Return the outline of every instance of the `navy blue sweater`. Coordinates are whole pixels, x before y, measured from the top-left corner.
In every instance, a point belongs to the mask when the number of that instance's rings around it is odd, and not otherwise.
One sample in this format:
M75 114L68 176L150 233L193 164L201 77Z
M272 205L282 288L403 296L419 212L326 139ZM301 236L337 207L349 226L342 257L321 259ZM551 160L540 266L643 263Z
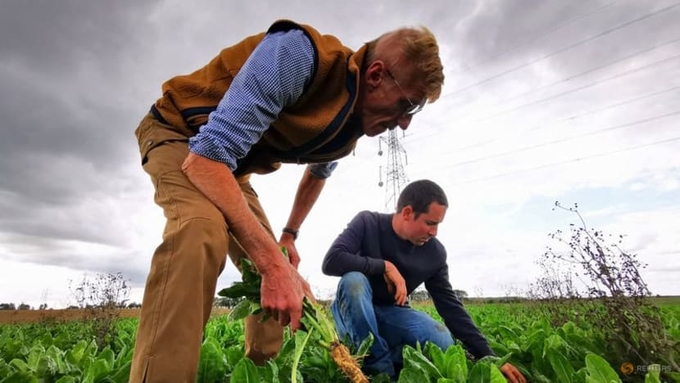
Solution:
M435 307L453 336L462 342L472 355L478 358L494 354L485 338L478 329L454 293L449 280L446 249L437 239L433 238L421 246L416 246L409 242L398 237L392 226L392 215L363 211L356 215L346 228L334 242L324 259L322 267L324 274L335 276L341 276L348 272L357 271L367 275L373 290L373 304L378 305L395 305L394 295L389 293L383 275L385 270L384 260L390 261L398 269L405 281L408 295L423 283L431 296Z

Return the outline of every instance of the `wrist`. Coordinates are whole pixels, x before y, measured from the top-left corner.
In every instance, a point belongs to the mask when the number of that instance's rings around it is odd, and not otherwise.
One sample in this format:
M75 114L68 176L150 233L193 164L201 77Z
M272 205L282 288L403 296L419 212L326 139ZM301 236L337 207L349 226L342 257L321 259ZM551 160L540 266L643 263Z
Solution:
M282 230L282 231L284 235L288 235L291 236L295 241L297 238L299 233L299 229L294 229L286 227L285 226Z
M288 262L287 262L286 258L277 246L275 251L274 249L268 254L275 254L279 255L272 258L269 258L260 265L256 265L259 273L264 276L265 275L274 275L280 272L286 268Z
M390 261L384 260L383 263L383 273L387 273L389 271L390 267L393 267L393 265Z

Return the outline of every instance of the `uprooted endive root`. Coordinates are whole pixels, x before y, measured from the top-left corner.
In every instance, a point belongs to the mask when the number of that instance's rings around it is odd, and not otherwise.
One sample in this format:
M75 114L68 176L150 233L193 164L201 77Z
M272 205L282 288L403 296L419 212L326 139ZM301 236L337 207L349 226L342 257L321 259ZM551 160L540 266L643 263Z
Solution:
M369 381L367 377L363 373L356 360L351 355L346 346L339 342L332 342L330 353L333 360L344 375L353 383L368 383Z

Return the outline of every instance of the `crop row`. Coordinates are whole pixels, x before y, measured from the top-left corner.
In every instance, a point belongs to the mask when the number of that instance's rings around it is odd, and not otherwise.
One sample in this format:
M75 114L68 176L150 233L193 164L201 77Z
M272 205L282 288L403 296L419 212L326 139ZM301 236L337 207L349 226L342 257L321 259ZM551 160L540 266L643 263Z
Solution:
M591 326L569 322L554 328L545 316L525 305L482 305L469 307L472 317L489 340L498 357L489 357L472 362L460 344L443 351L429 344L422 347L404 349L404 365L399 382L504 382L497 367L509 360L533 382L593 383L638 381L643 382L680 381L680 373L660 363L634 367L632 371L625 370L628 361L616 359L595 325ZM129 373L137 319L124 319L117 322L115 334L102 347L98 347L91 325L85 322L46 323L0 326L0 383L11 382L88 382L126 382ZM277 358L262 366L256 366L244 356L243 321L229 322L225 316L212 318L205 329L197 382L258 381L280 383L291 381L291 365L295 350L306 334L300 331L292 337L289 333ZM346 381L323 348L311 345L304 349L297 371L298 381L335 383ZM671 339L680 340L680 306L670 306L663 309L664 324ZM419 308L437 316L431 305ZM372 378L373 382L387 381L384 376Z

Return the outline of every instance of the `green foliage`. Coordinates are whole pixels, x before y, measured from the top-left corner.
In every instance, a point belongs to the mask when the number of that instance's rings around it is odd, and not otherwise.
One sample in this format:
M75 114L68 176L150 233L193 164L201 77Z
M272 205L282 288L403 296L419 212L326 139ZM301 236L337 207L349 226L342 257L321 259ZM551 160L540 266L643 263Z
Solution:
M261 382L257 368L251 360L247 358L242 358L237 364L234 368L232 373L231 378L234 382L253 383L257 383Z
M334 324L321 305L311 302L306 296L303 301L303 306L301 322L306 331L300 331L295 334L294 352L291 364L290 381L296 383L303 380L298 368L300 359L310 338L317 344L325 349L326 354L330 351L333 344L340 343ZM228 315L229 320L238 320L250 315L258 314L262 311L260 289L262 280L261 276L251 261L244 258L241 262L242 281L234 283L229 287L221 290L218 295L222 297L234 299L243 299ZM287 258L287 248L281 247L283 255Z
M608 383L615 382L621 383L621 380L615 370L601 357L594 354L588 354L585 359L586 365L586 382L604 382Z
M597 325L579 326L570 322L555 328L540 312L528 305L498 304L493 305L468 305L468 309L498 356L473 361L467 358L464 348L458 344L444 351L432 344L404 348L404 368L399 378L400 382L434 382L439 383L504 381L499 369L506 362L512 363L532 382L563 382L588 383L635 382L655 383L680 381L677 371L671 373L669 366L661 363L647 366L644 374L620 375L619 364L611 364L605 359L606 348L601 342L603 335ZM98 382L126 382L129 374L137 319L127 319L116 322L117 337L111 346L99 347L91 334L77 322L36 325L0 325L0 382L57 382L61 383ZM226 316L213 317L206 327L201 350L197 382L252 382L290 383L293 376L300 382L340 383L348 381L337 369L326 350L317 341L321 338L316 330L308 332L302 330L293 335L286 331L282 348L276 358L261 366L256 366L244 356L243 321L230 321ZM660 309L667 333L677 330L680 305L666 305ZM370 378L372 383L389 382L385 374ZM353 352L366 353L370 340ZM436 312L432 306L423 306L423 310L436 317ZM292 367L296 360L298 364L296 373Z
M218 296L230 298L234 299L243 298L252 302L260 302L260 293L261 277L254 265L249 259L243 258L241 261L241 265L242 281L234 282L230 287L222 289L218 292Z
M216 338L206 338L201 346L200 357L197 378L197 382L219 382L227 375L227 356L222 352L222 348Z

